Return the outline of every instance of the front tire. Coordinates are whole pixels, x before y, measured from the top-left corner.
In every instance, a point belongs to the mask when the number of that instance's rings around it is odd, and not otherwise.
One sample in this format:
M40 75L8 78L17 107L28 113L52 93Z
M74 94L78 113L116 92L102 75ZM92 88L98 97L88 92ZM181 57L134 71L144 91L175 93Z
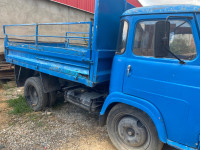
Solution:
M115 147L119 150L161 150L163 145L158 136L157 131L151 119L147 114L140 110L136 108L123 104L119 104L115 106L114 106L108 115L107 122L107 128L109 136Z
M24 90L24 94L27 104L35 111L39 111L43 110L46 106L47 104L48 96L47 94L43 92L42 84L40 78L38 77L31 77L27 79L25 83Z

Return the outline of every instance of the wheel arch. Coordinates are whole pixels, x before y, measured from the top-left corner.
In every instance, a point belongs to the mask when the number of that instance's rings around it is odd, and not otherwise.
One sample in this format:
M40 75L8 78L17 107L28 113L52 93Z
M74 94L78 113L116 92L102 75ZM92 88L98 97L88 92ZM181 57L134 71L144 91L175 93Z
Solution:
M59 78L43 73L27 68L21 66L15 65L15 77L17 86L20 87L24 86L25 83L28 78L33 77L38 77L42 80L41 81L43 87L43 91L46 93L48 93L60 90L61 88L59 80Z
M23 87L27 79L34 76L39 76L39 73L33 70L23 67L16 65L15 66L14 72L15 76L15 80L18 87Z
M100 119L102 122L105 121L109 112L112 108L114 106L117 104L121 103L132 106L141 110L148 114L151 119L153 120L154 124L156 127L158 134L159 137L162 142L165 143L167 142L167 134L163 118L161 114L157 108L154 105L147 101L143 99L138 98L133 96L126 95L122 93L114 92L109 95L105 101L100 113ZM101 123L101 124L102 125L104 123Z

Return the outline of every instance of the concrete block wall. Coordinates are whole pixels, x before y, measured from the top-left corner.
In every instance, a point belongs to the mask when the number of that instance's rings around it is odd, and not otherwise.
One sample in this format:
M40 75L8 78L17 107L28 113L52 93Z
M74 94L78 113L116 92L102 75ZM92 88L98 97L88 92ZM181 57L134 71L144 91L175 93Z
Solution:
M3 28L2 28L4 24L24 24L41 23L45 23L68 22L91 21L91 18L93 18L93 14L88 13L80 10L63 5L55 3L49 0L0 0L0 52L4 51L3 44L3 39L4 37L3 32ZM60 35L64 36L67 31L75 31L84 32L89 30L88 26L84 25L79 25L77 26L41 26L39 29L39 33L45 35ZM34 34L35 30L34 31L34 27L30 27L24 28L20 27L18 28L11 27L7 28L8 33L24 35L25 34ZM40 38L39 40L44 41L42 40L55 41L63 41L63 39L61 40L57 40L49 38ZM29 39L31 38L26 38Z

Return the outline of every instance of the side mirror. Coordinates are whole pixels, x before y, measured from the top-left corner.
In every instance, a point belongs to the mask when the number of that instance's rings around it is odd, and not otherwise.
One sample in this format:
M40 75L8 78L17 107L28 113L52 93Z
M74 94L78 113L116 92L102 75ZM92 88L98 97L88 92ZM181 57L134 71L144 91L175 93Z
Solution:
M170 22L168 21L160 21L156 23L155 28L155 33L154 50L154 56L157 58L167 57L169 53L167 49L169 49L169 44Z

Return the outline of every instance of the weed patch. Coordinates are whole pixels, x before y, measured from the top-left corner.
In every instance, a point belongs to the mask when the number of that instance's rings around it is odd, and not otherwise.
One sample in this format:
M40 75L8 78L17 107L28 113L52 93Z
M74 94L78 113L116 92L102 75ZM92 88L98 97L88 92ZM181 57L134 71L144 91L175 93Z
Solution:
M24 97L23 96L19 96L21 97L15 99L11 99L7 101L9 107L13 108L12 109L9 113L15 115L19 115L27 113L32 112L32 110L26 103L26 101Z
M36 114L32 113L28 115L29 121L35 122L39 120L41 117L41 115Z
M7 84L2 84L2 88L5 90L7 90L11 88L11 86Z

